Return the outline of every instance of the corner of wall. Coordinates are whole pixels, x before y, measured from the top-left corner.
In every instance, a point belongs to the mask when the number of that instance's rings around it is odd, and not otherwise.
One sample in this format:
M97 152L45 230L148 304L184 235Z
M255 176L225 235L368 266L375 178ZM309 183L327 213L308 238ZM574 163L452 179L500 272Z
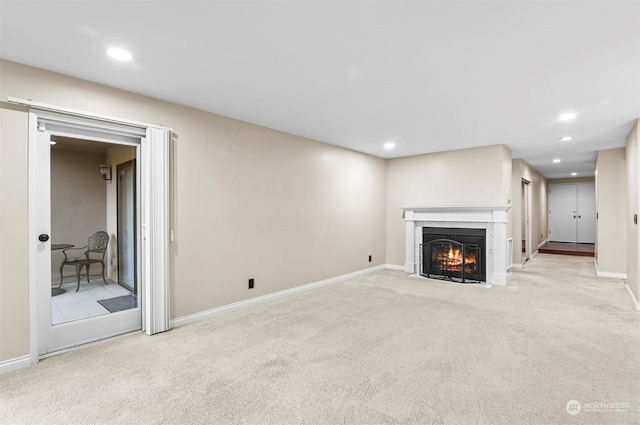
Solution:
M640 212L640 197L639 193L640 175L640 147L638 131L638 120L636 120L634 125L626 139L627 203L626 213L627 233L627 284L631 292L635 295L635 300L640 299L640 283L638 261L638 256L640 253L640 229L637 220L637 216ZM634 216L636 217L636 221L634 223Z

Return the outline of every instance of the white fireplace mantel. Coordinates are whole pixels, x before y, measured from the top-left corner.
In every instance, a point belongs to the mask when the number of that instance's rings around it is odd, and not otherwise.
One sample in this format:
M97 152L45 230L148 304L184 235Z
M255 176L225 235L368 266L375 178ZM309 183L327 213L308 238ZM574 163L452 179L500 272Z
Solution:
M508 205L481 205L404 207L406 235L406 253L404 271L408 273L419 273L419 247L422 243L422 227L471 228L486 229L486 251L487 271L486 275L487 283L498 285L507 285L508 275L507 267L508 263L507 230L508 222L507 211L512 207Z

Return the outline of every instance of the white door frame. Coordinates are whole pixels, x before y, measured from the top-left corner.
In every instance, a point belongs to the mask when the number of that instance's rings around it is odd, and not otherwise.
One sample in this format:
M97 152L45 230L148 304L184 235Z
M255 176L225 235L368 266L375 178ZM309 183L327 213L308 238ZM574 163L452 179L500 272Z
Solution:
M533 251L532 234L532 225L531 214L532 210L531 205L531 182L525 179L521 179L521 196L524 201L522 207L522 218L524 226L524 234L522 235L525 240L525 260L521 262L523 264L530 259Z
M170 330L169 291L169 135L171 129L167 127L139 122L39 103L28 100L8 97L8 102L23 105L29 107L29 280L30 302L30 355L32 364L37 363L40 357L38 342L37 279L35 262L37 246L34 242L42 232L36 226L35 195L35 171L34 163L36 151L35 146L38 129L38 121L46 121L48 126L58 124L64 127L74 127L79 134L97 132L107 134L110 139L140 138L140 230L141 234L140 253L140 288L143 295L141 300L142 318L142 329L149 335Z

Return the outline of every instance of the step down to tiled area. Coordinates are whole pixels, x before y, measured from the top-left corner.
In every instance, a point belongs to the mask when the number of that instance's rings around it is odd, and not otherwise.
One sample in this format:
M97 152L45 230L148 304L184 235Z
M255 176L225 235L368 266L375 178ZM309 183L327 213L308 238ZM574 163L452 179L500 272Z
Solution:
M559 242L547 242L537 250L541 253L545 253L578 256L594 257L595 245L591 243L581 243Z

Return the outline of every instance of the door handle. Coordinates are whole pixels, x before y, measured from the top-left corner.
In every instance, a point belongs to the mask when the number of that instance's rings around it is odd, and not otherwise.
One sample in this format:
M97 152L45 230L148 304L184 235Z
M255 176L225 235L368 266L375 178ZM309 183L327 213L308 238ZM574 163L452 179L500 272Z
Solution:
M40 234L38 238L39 241L43 242L47 242L49 239L49 235L45 234Z
M576 215L573 215L573 218L576 219Z
M581 215L578 215L578 218L581 219Z

